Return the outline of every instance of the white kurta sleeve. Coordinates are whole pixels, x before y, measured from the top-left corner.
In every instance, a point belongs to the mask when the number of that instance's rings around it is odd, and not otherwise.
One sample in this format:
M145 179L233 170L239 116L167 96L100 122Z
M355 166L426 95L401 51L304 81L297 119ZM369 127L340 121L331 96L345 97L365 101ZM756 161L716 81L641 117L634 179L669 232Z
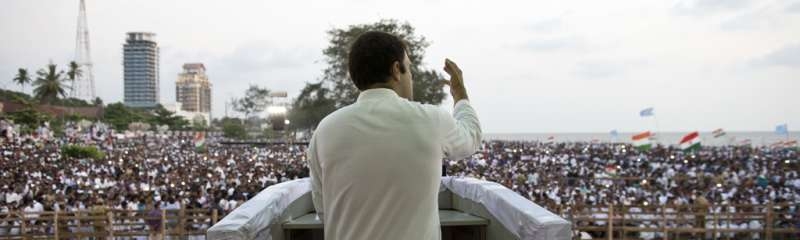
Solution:
M316 151L316 136L313 136L307 150L307 163L309 168L312 192L312 199L314 207L317 213L321 215L323 214L323 204L322 185L321 181L322 177L322 172L320 164L319 165L318 155Z
M465 158L476 152L481 144L482 136L482 132L477 115L474 110L470 105L468 100L461 100L455 104L452 118L444 111L440 111L439 124L443 138L442 149L447 157L452 160L457 160Z

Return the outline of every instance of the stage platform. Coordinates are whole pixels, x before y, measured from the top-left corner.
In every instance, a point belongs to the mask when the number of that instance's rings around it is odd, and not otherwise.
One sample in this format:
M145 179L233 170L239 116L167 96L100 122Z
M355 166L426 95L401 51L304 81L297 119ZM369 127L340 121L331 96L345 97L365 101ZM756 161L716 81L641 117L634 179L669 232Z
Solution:
M571 239L571 224L564 219L550 212L499 184L470 178L443 177L440 185L439 202L439 213L443 240L456 239L519 239L524 240ZM324 226L314 210L311 198L309 179L298 179L269 187L231 213L208 230L207 235L208 239L261 239L284 240L322 240Z

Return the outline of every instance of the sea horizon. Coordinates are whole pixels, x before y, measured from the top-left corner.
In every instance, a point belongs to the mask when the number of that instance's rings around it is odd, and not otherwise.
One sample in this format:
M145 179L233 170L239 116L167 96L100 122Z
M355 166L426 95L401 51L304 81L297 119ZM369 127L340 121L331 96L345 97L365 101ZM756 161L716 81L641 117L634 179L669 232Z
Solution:
M556 142L619 142L628 143L632 142L631 136L642 132L618 132L616 136L612 135L610 131L608 132L540 132L518 133L484 133L484 139L490 140L531 141L551 141L549 138L553 137L552 141ZM780 141L797 140L800 135L800 131L790 131L788 135L781 135L777 134L773 131L726 131L723 136L715 137L711 131L699 131L702 145L738 145L743 144L748 139L752 145L770 145ZM656 136L654 142L663 145L677 145L683 137L693 131L680 132L676 131L659 132L651 131Z

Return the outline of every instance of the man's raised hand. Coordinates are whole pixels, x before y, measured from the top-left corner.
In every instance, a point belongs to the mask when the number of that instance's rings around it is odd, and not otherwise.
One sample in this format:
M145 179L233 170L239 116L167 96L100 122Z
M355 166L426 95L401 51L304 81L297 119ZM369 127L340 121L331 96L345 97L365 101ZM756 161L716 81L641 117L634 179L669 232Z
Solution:
M468 99L466 90L464 86L462 72L460 68L454 62L449 59L445 59L445 63L444 70L450 76L450 80L444 80L443 83L450 86L450 92L453 98L455 103L463 99Z

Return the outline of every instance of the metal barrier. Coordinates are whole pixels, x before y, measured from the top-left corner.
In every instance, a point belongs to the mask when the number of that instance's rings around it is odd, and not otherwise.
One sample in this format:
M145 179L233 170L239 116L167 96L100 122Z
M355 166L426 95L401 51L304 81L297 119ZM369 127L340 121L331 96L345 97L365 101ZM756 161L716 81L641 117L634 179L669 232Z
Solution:
M141 211L108 209L104 207L97 207L90 210L73 211L21 212L0 213L0 239L37 239L41 238L68 239L128 237L142 236L159 239L165 236L172 236L181 238L189 236L205 236L207 229L218 221L220 217L216 209L188 209L168 210L160 209L157 215L151 214L149 210ZM159 227L155 229L148 226L148 221Z
M710 205L707 209L722 211L705 211L693 205L587 205L562 206L554 211L573 223L573 239L580 239L580 231L594 234L596 239L686 239L690 238L721 239L800 239L800 220L797 212L789 212L790 203L760 205ZM155 217L149 217L149 211L118 210L103 208L69 212L22 212L0 213L0 239L35 239L44 238L67 239L129 237L142 236L159 238L163 236L172 236L181 238L189 236L205 236L206 230L222 217L215 209L193 209L163 210ZM147 220L154 220L160 224L160 228L155 232L147 225ZM750 223L757 223L753 227Z
M657 206L647 205L576 205L567 209L563 208L557 209L559 214L572 222L574 234L572 239L580 239L580 232L586 232L594 235L594 239L773 239L800 239L800 221L797 217L798 212L789 212L789 204L745 205L711 205L706 208L714 211L705 210L701 207L690 205L661 205Z

